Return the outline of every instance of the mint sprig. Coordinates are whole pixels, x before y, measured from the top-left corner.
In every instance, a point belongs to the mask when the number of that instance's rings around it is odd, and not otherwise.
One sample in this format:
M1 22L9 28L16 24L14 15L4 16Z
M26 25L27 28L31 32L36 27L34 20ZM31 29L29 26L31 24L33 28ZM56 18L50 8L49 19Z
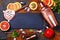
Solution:
M15 38L20 34L15 31L12 32L12 37Z
M58 9L58 14L60 14L60 9Z
M53 1L57 4L55 5L57 6L53 7L53 11L57 11L59 15L60 13L60 0L55 0Z

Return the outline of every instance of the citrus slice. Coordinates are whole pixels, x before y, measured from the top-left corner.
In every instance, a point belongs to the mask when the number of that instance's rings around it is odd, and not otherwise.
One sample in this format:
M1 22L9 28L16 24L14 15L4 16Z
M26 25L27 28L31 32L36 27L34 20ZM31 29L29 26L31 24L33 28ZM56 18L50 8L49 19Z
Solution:
M1 28L1 24L0 22L0 26Z
M7 5L7 9L13 10L16 11L14 10L15 6L13 3L12 3L10 3Z
M20 8L22 7L21 3L17 2L13 3L17 5L17 8L21 9Z
M17 7L16 6L17 10L21 8L22 7L21 3L17 2L14 3Z
M31 2L29 5L30 9L32 10L36 10L38 6L39 5L35 2Z
M6 21L2 21L0 25L0 29L3 31L5 31L9 30L10 26L10 24Z
M49 5L50 4L50 0L41 0L45 5Z
M16 3L10 3L7 5L7 9L13 10L16 11L22 7L22 5L18 2L14 2Z
M53 6L56 6L56 3L54 1Z
M54 3L53 0L50 0L50 5L49 3L50 8Z

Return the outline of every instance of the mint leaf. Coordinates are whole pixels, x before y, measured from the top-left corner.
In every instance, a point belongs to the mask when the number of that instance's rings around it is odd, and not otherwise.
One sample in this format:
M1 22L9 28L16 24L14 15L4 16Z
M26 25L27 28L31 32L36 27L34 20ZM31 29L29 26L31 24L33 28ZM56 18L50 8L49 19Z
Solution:
M58 14L60 14L60 9L58 9Z
M16 37L20 34L15 31L12 32L12 37L16 38Z
M55 11L59 12L57 13L60 14L60 0L54 0L54 1L56 4L55 8L54 6L52 10Z

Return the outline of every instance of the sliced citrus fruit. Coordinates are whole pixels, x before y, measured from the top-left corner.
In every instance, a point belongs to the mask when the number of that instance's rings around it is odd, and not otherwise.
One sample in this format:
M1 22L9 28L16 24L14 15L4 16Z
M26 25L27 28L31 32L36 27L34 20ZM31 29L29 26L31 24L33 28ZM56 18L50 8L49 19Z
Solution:
M41 0L45 5L49 5L50 4L50 0Z
M56 5L56 3L54 1L53 4L51 7L52 10Z
M50 2L49 6L51 7L53 4L54 3L53 0L50 0Z
M0 22L0 26L1 28L1 24Z
M16 7L16 10L20 9L22 6L19 2L16 2L14 3Z
M0 25L0 29L3 31L5 31L9 30L10 26L10 24L6 21L2 21Z
M29 5L30 9L32 10L36 10L38 6L39 5L35 2L31 2Z
M14 2L16 3L10 3L7 5L7 9L13 10L16 11L22 7L22 5L18 2Z
M56 6L56 3L54 1L53 6Z
M14 10L15 6L13 3L9 3L7 6L7 9Z

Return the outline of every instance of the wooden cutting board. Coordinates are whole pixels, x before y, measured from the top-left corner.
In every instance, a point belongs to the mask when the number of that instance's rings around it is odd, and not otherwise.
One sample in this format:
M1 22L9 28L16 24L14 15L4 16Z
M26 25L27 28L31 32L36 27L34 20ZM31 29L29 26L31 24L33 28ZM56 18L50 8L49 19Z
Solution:
M37 10L34 11L30 10L30 12L36 13L40 13L40 9L41 9L39 4L40 2L40 0L29 0L29 2L28 6L29 8L29 4L34 1L35 2L37 2L38 6ZM19 13L23 12L21 13L25 13L27 12L23 9L17 12Z

